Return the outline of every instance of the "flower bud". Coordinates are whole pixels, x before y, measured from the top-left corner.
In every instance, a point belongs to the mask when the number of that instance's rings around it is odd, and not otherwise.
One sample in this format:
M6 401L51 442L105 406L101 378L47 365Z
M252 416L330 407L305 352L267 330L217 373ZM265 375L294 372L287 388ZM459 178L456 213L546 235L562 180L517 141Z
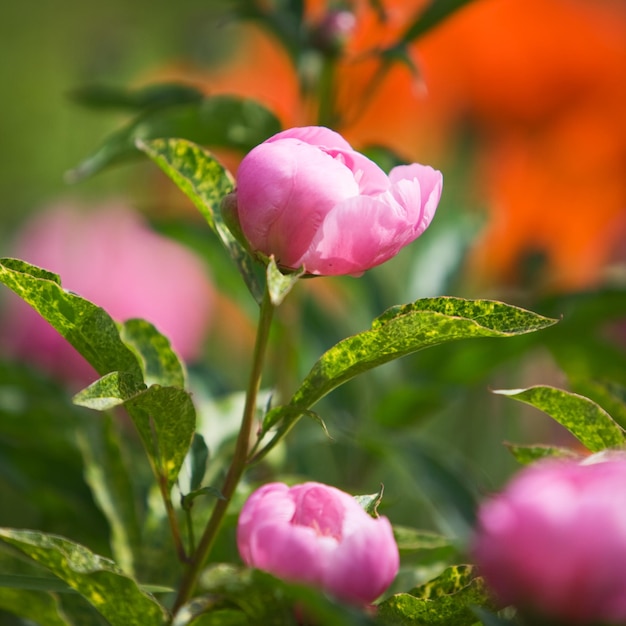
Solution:
M573 625L626 623L626 458L622 455L601 462L582 464L571 461L544 461L525 469L516 476L503 492L482 505L473 550L479 568L498 599L507 605L514 605L534 623L533 618Z
M333 487L313 482L290 487L282 483L266 484L251 495L241 511L237 532L237 541L240 554L246 564L266 571L288 581L306 584L322 589L338 599L356 605L367 605L381 595L394 579L399 567L399 554L390 523L386 517L371 518L352 496Z
M120 203L103 204L94 210L68 204L51 207L33 216L18 235L13 251L15 256L60 275L63 287L104 308L115 320L122 321L136 317L145 318L172 341L172 346L184 360L192 360L199 357L208 328L213 300L213 290L203 263L191 250L151 230L138 213ZM91 367L53 327L20 298L12 297L6 301L0 340L13 355L36 365L67 382L82 386L96 375Z
M241 228L252 250L274 257L280 266L291 269L303 267L308 274L328 275L359 274L392 258L406 245L423 233L433 218L442 190L442 174L430 167L417 164L394 167L388 176L375 163L356 151L338 134L324 127L300 127L278 133L252 150L241 162L237 175L237 213Z

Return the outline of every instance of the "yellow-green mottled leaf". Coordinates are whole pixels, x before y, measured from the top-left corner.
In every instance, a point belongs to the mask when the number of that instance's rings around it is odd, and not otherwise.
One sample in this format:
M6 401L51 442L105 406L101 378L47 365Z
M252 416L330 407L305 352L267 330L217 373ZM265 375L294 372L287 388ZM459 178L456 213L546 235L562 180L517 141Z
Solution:
M72 344L75 348L94 368L101 376L113 371L128 372L128 381L133 380L138 389L142 383L142 372L136 357L121 340L116 323L104 310L87 300L62 288L60 278L56 275L18 259L0 259L0 281L8 287L29 304Z
M73 397L73 401L78 405L98 410L106 410L123 405L130 415L158 475L166 476L169 485L173 485L191 445L196 425L196 417L195 408L188 392L178 387L167 387L155 384L138 390L126 384L124 373L114 372L96 381Z
M422 299L410 304L393 307L374 320L371 329L343 340L331 348L318 360L286 406L277 407L268 413L264 421L264 432L281 421L279 439L304 412L333 389L354 377L378 366L428 347L456 340L474 338L499 338L516 336L552 326L556 321L526 310L499 302L483 300L470 300L443 297Z
M476 617L472 611L472 606L490 606L490 600L483 580L477 576L471 566L461 565L448 568L438 577L405 593L396 594L384 601L378 606L377 619L381 624L392 624L400 626L472 626L476 621Z
M220 206L224 197L234 190L234 179L209 151L189 141L182 139L156 139L151 141L139 141L137 146L148 155L194 203L223 244L236 264L253 296L260 303L262 299L263 291L256 274L252 257L226 226L221 213Z
M494 392L531 405L543 411L565 427L585 446L592 452L598 452L607 448L623 446L626 442L626 431L614 421L610 415L601 407L586 397L549 386L536 386L525 389L515 390L498 390Z
M93 553L83 546L57 536L31 531L2 528L0 532L0 540L14 547L47 569L86 599L113 626L127 626L131 624L140 624L144 626L161 626L166 622L167 616L165 609L149 594L143 591L135 580L125 574L114 562Z
M174 351L168 338L163 335L148 321L141 319L132 319L124 321L120 329L120 335L125 344L135 353L142 367L144 381L147 385L158 384L164 386L171 386L184 388L186 384L186 373L183 365Z

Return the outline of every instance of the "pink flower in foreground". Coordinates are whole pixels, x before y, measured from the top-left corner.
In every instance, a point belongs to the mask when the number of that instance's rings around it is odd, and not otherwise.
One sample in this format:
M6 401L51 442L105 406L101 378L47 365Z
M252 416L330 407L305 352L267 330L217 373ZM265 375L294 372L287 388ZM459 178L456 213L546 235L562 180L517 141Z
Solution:
M513 604L528 615L556 620L564 624L626 624L626 456L589 464L553 461L541 462L520 472L502 493L483 504L479 512L479 522L473 550L476 561L486 580L500 600L506 604Z
M106 205L92 211L64 204L35 215L25 226L12 251L14 256L59 274L64 288L72 291L102 307L117 321L136 317L145 318L170 339L173 347L183 359L191 360L199 356L211 313L212 289L202 261L181 245L153 232L137 213L118 205ZM64 379L82 384L95 377L94 371L66 340L29 306L16 296L8 299L2 327L2 342L14 355L31 362Z
M302 127L283 131L253 149L241 162L237 175L237 210L240 226L252 249L268 256L273 255L281 266L294 269L303 266L308 273L323 275L359 274L392 258L405 246L422 234L433 218L442 190L442 174L431 167L417 164L394 167L388 176L373 162L353 149L339 134L324 127Z
M241 511L237 532L237 541L240 554L246 565L267 571L285 580L306 584L320 588L342 601L360 605L369 604L385 591L396 575L399 567L399 555L390 523L386 517L371 518L351 495L321 483L309 482L291 488L282 483L266 484L251 495Z

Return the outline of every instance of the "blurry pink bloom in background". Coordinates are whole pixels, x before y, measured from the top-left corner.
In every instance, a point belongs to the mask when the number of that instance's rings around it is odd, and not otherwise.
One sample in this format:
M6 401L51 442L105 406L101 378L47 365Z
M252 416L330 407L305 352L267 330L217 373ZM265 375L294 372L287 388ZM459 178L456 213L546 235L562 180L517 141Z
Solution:
M274 255L278 264L287 268L304 267L307 273L325 275L359 274L390 259L424 232L433 218L442 190L442 174L431 167L417 164L395 167L388 176L375 163L356 151L338 134L324 127L299 127L278 133L252 150L242 161L237 172L237 214L243 232L253 249L267 255Z
M120 204L106 204L91 210L70 205L59 205L37 214L24 226L11 251L11 255L60 275L63 287L101 306L118 322L132 318L144 318L170 339L173 347L184 360L194 360L200 355L211 315L212 289L203 262L185 247L152 231L139 214ZM9 352L22 360L33 363L64 380L83 384L95 378L95 372L64 338L27 304L11 293L3 312L2 343Z
M390 523L386 517L371 518L352 496L333 487L313 482L308 482L290 488L282 483L266 484L251 495L241 511L237 532L237 543L242 560L249 566L264 570L288 581L306 584L322 589L340 600L357 605L369 604L384 592L396 576L399 566L399 555Z
M513 604L528 615L552 619L564 624L626 624L626 455L617 455L600 462L582 464L572 461L543 461L521 471L501 494L484 503L479 512L479 522L474 547L474 555L481 572L499 599L506 605Z

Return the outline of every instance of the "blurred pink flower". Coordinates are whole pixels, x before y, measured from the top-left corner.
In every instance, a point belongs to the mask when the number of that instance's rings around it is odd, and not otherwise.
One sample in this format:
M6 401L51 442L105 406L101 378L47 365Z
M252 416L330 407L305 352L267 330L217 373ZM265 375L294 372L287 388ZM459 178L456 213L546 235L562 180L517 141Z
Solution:
M320 588L342 601L359 605L369 604L384 592L396 576L399 566L399 555L390 523L386 517L371 518L352 496L333 487L313 482L290 487L282 483L266 484L251 495L241 511L237 532L237 539L240 555L247 565L261 569L286 580L306 584Z
M512 604L528 615L555 620L565 624L626 624L626 456L618 455L601 462L582 464L571 461L544 461L522 470L501 493L482 505L473 551L477 563L488 584L503 603Z
M137 317L146 319L171 340L173 347L183 359L192 360L200 355L211 314L212 288L202 261L181 245L152 231L139 214L120 204L109 204L90 210L68 205L59 205L37 214L24 227L14 244L13 255L28 262L59 274L64 288L72 291L102 307L118 322ZM24 360L32 362L64 380L82 384L95 377L95 372L64 338L27 304L16 296L7 300L2 328L3 342L10 353Z
M324 275L359 274L392 258L405 246L422 234L433 218L442 190L442 174L431 167L417 164L394 167L388 176L375 163L356 151L338 134L324 127L298 127L278 133L252 150L243 160L238 168L236 196L238 217L243 233L253 249L267 255L273 255L281 266L294 269L303 266L308 273Z

